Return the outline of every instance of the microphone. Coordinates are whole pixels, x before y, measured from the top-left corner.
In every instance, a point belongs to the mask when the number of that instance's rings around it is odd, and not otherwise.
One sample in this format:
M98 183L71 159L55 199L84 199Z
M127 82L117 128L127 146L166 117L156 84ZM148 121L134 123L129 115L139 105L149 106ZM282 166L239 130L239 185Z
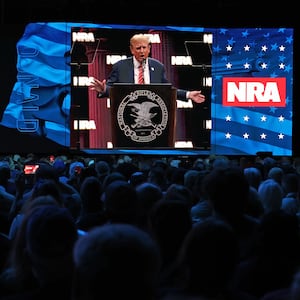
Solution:
M144 70L146 65L146 61L145 57L142 61L142 67Z

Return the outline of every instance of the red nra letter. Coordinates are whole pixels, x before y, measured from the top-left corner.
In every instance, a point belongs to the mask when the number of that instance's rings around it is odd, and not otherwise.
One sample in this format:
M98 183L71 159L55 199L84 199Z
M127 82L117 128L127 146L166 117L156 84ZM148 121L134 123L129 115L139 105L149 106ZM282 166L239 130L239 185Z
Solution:
M272 106L279 107L283 107L287 104L285 103L286 97L286 78L263 78L227 77L223 77L223 106L242 106L267 107Z

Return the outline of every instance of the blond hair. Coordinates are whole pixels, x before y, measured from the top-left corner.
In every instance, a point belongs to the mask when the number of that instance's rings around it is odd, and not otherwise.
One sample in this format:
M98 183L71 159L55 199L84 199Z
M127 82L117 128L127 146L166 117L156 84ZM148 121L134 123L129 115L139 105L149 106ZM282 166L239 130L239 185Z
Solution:
M132 45L137 42L144 41L146 41L149 45L151 41L150 40L150 36L148 34L144 34L140 33L138 34L136 34L131 37L130 41L130 45Z

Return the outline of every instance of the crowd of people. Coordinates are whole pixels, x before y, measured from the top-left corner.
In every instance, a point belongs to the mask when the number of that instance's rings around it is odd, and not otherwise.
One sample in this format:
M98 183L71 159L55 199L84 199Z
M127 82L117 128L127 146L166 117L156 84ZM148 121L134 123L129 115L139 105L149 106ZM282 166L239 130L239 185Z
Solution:
M59 155L55 157L30 154L23 156L16 154L0 157L0 300L51 299L78 300L113 299L175 300L179 299L208 300L300 300L300 206L299 197L300 159L290 157L228 157L224 156L192 157L102 156L96 157ZM26 174L25 165L34 174Z

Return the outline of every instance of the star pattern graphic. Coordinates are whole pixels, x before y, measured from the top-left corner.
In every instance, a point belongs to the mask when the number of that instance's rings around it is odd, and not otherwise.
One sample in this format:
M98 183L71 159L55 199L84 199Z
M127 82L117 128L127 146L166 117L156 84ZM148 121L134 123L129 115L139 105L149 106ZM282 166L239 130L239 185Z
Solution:
M229 29L219 29L217 42L213 44L212 63L214 67L212 71L213 80L212 95L212 119L213 125L212 136L213 146L216 152L221 151L231 153L233 148L237 154L254 154L260 151L269 151L277 155L292 155L292 147L293 73L293 28L252 28L242 29L233 28ZM284 107L264 107L254 106L244 107L222 106L222 81L223 77L249 77L286 78L286 98Z

